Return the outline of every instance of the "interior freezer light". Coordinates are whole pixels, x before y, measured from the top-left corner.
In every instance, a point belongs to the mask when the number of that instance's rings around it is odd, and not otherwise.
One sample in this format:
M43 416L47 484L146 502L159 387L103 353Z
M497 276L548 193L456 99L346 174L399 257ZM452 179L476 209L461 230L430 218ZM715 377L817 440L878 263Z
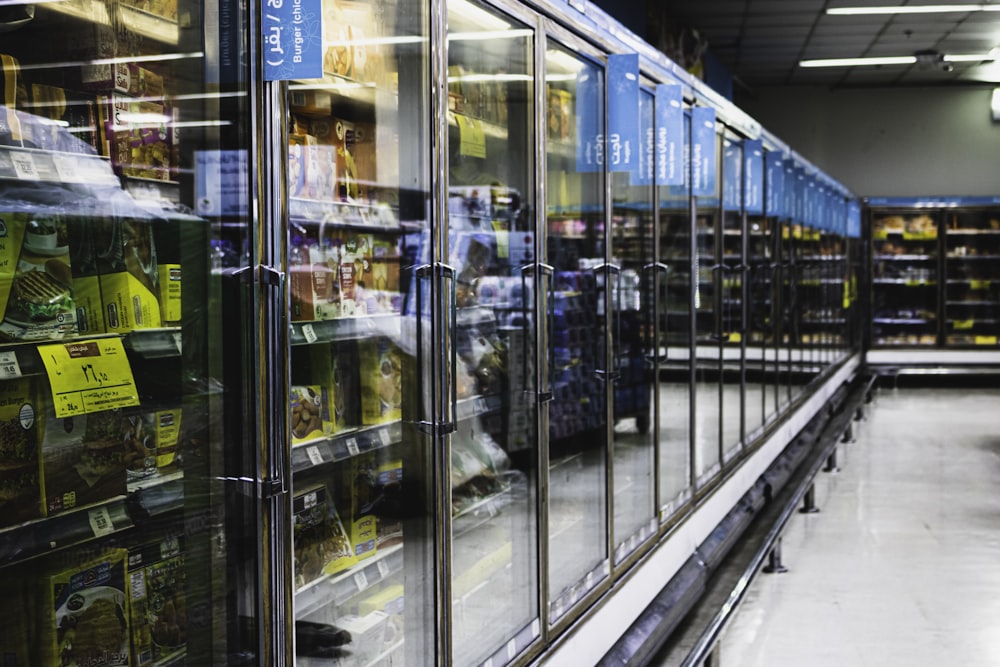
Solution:
M913 64L917 62L916 56L893 56L891 57L868 57L846 58L817 59L803 60L799 62L799 66L808 68L831 67L869 66L888 65L898 65Z
M533 76L521 74L469 74L460 76L448 77L448 83L464 82L469 83L492 82L511 82L518 81L520 82L533 80Z
M908 5L886 6L856 6L827 8L826 15L872 15L907 14L953 13L957 12L961 13L985 11L1000 11L1000 5L984 4L939 4L935 5Z
M991 113L993 121L1000 121L1000 87L993 89L991 99Z
M90 65L106 65L124 63L159 62L179 60L204 57L204 52L191 52L187 53L176 53L156 54L141 56L135 56L104 58L99 59L30 64L22 64L19 68L23 71L31 70L62 69Z
M508 22L490 12L475 5L465 0L452 1L448 3L448 9L449 14L454 13L455 16L471 24L495 30L500 30L511 27Z
M535 33L530 29L511 29L509 30L479 31L471 32L457 32L449 33L447 37L448 41L485 41L503 39L508 39L531 36Z
M396 45L420 43L427 42L428 38L421 36L407 36L391 36L356 39L325 41L323 43L324 48L339 47L366 46Z

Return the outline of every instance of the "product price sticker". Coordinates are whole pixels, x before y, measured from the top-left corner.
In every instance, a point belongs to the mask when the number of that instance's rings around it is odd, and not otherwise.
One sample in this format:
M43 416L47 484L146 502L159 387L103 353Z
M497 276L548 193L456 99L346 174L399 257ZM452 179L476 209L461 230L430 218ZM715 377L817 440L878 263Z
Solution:
M61 182L66 183L75 183L82 182L83 179L77 167L78 161L77 156L70 156L60 155L53 157L54 166Z
M120 338L101 339L39 346L38 351L46 370L52 393L56 417L63 418L106 410L140 405L131 366Z
M378 568L381 578L384 579L388 577L390 573L390 569L388 564L383 560L378 562Z
M101 537L110 534L115 530L110 516L106 507L99 507L89 510L88 517L91 528L95 537Z
M348 438L345 442L346 448L350 456L357 456L360 452L359 447L355 438Z
M381 429L379 433L380 440L383 447L388 447L391 443L391 437L388 429Z
M6 380L21 377L22 373L14 351L7 351L0 353L0 379Z
M35 165L32 155L28 153L12 152L10 156L18 179L25 180L39 180L40 177Z
M367 577L364 571L358 571L354 576L354 580L357 587L359 591L363 591L368 588L369 584Z
M313 445L308 447L306 451L309 461L314 465L319 465L323 462L323 458L321 452L317 446Z
M306 324L302 326L302 332L305 339L308 344L315 343L318 339L317 335L312 324Z

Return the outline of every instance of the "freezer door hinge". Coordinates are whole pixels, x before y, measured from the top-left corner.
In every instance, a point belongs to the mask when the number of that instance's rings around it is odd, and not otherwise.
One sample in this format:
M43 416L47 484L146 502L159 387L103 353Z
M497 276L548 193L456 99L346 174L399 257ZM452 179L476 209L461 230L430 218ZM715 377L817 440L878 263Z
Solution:
M266 265L257 265L255 268L255 282L262 285L273 286L280 286L284 277L284 273L279 271L273 267Z

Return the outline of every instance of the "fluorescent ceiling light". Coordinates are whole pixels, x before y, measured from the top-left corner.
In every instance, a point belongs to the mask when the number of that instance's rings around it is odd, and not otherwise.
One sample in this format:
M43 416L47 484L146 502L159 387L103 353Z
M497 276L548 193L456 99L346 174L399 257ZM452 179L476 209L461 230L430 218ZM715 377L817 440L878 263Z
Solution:
M912 64L917 62L916 56L894 56L892 57L868 57L846 58L817 59L805 60L800 61L799 66L808 68L831 67L842 67L884 65L899 65Z
M906 65L918 63L921 59L915 56L906 56L872 57L842 58L820 59L803 60L799 62L800 67L809 68L898 65ZM943 54L940 59L945 62L978 62L991 61L997 58L996 49L984 54Z
M903 14L960 13L986 11L1000 11L1000 5L986 4L938 4L936 5L912 5L835 7L826 9L827 15L872 15Z

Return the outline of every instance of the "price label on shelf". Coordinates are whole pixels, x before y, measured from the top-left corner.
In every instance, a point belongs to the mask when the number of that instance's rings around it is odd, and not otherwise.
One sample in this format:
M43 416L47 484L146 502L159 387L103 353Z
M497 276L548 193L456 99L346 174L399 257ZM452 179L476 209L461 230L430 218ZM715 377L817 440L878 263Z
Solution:
M358 572L354 576L354 581L357 586L359 591L365 590L369 585L365 572L363 570Z
M974 340L976 345L998 345L998 336L975 336Z
M109 513L106 507L102 506L88 511L88 517L91 528L95 537L101 537L110 534L115 530Z
M345 442L346 448L350 456L357 456L360 452L356 439L352 437L353 438L348 438Z
M77 158L73 156L58 155L53 157L53 164L61 182L66 183L74 183L82 181L77 165Z
M511 639L506 646L506 656L508 661L511 661L517 655L516 648L516 639Z
M13 351L0 352L0 380L5 379L11 379L21 377L22 373L17 360L16 355Z
M306 451L309 461L314 465L318 465L323 463L323 458L318 446L314 445L307 447Z
M378 561L378 568L381 578L384 579L388 577L390 572L389 565L383 560Z
M11 151L10 155L17 177L22 180L29 180L36 181L40 179L39 174L34 162L33 157L30 153L26 153Z
M985 290L989 289L991 285L989 280L977 280L973 279L975 280L970 280L970 288L973 290Z
M385 447L389 446L391 443L391 439L390 434L388 429L381 429L379 432L379 436L382 446Z
M51 388L56 417L63 418L105 410L139 405L139 399L131 367L120 338L110 338L39 346L38 351L46 370Z
M302 327L302 332L305 339L309 344L315 343L318 339L317 335L312 324L304 324Z

